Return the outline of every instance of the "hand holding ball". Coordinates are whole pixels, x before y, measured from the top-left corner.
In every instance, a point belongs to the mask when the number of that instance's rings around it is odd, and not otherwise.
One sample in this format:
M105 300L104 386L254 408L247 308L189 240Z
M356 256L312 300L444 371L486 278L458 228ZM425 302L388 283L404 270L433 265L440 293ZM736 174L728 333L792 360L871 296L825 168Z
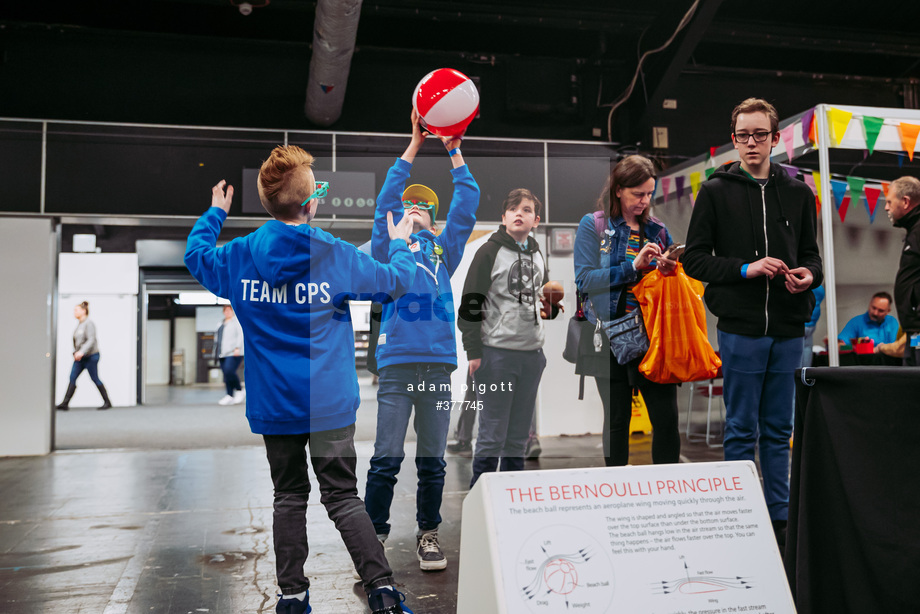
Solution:
M412 101L425 130L442 137L453 137L462 135L477 114L479 106L479 93L472 81L464 74L456 70L448 68L440 68L423 77L416 87Z
M543 285L541 303L541 317L544 319L554 319L559 311L565 311L561 302L564 297L564 290L562 284L557 281L550 281Z

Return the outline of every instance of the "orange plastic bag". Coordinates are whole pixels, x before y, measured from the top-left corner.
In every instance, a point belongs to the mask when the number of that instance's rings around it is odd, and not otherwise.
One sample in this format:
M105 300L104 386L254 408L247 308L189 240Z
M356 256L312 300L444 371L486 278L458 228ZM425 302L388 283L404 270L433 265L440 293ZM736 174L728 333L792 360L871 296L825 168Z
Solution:
M658 383L673 383L695 381L715 377L721 365L721 361L708 342L705 310L702 299L703 283L687 276L679 262L674 275L666 276L656 270L645 276L633 289L641 308L650 343L650 347L639 367L639 371L649 380Z

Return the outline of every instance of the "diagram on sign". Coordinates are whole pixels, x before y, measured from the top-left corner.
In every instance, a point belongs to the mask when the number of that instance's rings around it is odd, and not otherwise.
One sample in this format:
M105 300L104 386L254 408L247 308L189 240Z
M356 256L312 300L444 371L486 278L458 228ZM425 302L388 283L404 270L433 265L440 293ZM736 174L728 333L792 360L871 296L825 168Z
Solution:
M692 573L687 562L683 560L684 574L680 577L669 580L662 580L652 584L653 593L658 595L677 594L696 595L738 590L745 590L753 588L752 578L744 576L719 576L709 570L702 570Z
M614 592L614 574L612 565L600 546L588 533L574 527L559 525L545 528L531 535L524 543L518 556L517 573L521 596L532 612L559 612L563 608L581 609L588 608L592 611L603 611L611 603Z

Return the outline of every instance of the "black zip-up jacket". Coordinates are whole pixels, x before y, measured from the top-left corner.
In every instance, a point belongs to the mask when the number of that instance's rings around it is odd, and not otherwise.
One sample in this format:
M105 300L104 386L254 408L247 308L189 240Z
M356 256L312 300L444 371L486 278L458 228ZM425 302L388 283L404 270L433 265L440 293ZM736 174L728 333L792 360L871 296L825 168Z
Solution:
M736 162L718 169L701 187L689 223L686 251L681 259L687 274L708 284L704 296L710 311L718 317L718 329L728 333L752 336L803 337L805 324L810 318L816 301L811 290L823 282L822 263L816 240L817 222L815 196L806 184L792 178L780 167L772 164L767 184L762 186L741 169L741 162ZM785 287L784 275L777 275L771 280L765 276L747 279L742 277L741 267L768 256L780 259L791 269L807 267L815 278L808 291L792 295Z
M907 230L895 283L895 300L899 322L903 330L911 333L920 332L920 207L918 207L893 224Z

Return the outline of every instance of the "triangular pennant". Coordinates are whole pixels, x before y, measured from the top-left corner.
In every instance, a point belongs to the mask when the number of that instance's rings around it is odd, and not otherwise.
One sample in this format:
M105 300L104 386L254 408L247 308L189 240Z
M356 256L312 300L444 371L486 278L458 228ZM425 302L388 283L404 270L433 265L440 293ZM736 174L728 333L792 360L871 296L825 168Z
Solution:
M851 200L848 196L843 199L841 203L838 207L838 212L841 222L845 222L846 217L848 208Z
M683 196L684 192L685 182L686 178L683 176L679 176L675 178L677 198L677 202L680 202Z
M858 203L859 199L863 197L863 191L866 181L864 178L850 176L846 176L846 181L849 189L850 195L854 203Z
M814 107L805 112L802 119L802 132L801 134L803 142L807 143L810 139L811 131L815 111Z
M839 210L840 207L846 193L847 187L847 183L843 181L831 179L830 181L835 207Z
M831 133L832 140L835 144L835 146L839 146L842 140L852 117L853 113L830 107L828 110L828 117Z
M821 206L821 201L819 192L816 183L819 187L820 183L819 173L815 172L809 173L804 171L803 176L804 181L810 188L815 195L817 212L820 216Z
M663 194L663 203L667 203L670 191L670 183L671 177L663 177L661 183Z
M701 176L700 172L690 172L691 194L691 199L694 204L699 190L701 180Z
M709 179L712 174L717 170L716 167L713 167L705 169L705 179Z
M323 92L324 93L328 93L332 91L335 86L333 85L325 85L321 84L320 86Z
M817 122L811 120L808 136L808 140L816 147L818 146L817 129Z
M785 146L787 159L790 161L794 158L795 153L794 148L794 125L790 125L780 131L784 145Z
M884 195L887 199L889 191L890 182L882 182L882 188Z
M865 132L866 143L869 154L872 154L882 126L884 123L884 119L882 118L870 116L863 116L862 121Z
M717 148L718 147L710 147L709 151L710 155L710 158L714 158L716 154Z
M898 163L899 169L903 167L904 157L905 159L905 154L903 153L898 153L897 155L898 159Z
M866 199L866 207L870 219L870 223L874 222L874 218L879 197L881 193L881 189L872 187L865 187L864 192Z
M920 131L920 125L904 123L903 122L899 124L902 147L907 154L910 160L912 161L914 152Z
M796 178L799 173L799 169L795 166L786 164L779 164L787 173L791 178Z

